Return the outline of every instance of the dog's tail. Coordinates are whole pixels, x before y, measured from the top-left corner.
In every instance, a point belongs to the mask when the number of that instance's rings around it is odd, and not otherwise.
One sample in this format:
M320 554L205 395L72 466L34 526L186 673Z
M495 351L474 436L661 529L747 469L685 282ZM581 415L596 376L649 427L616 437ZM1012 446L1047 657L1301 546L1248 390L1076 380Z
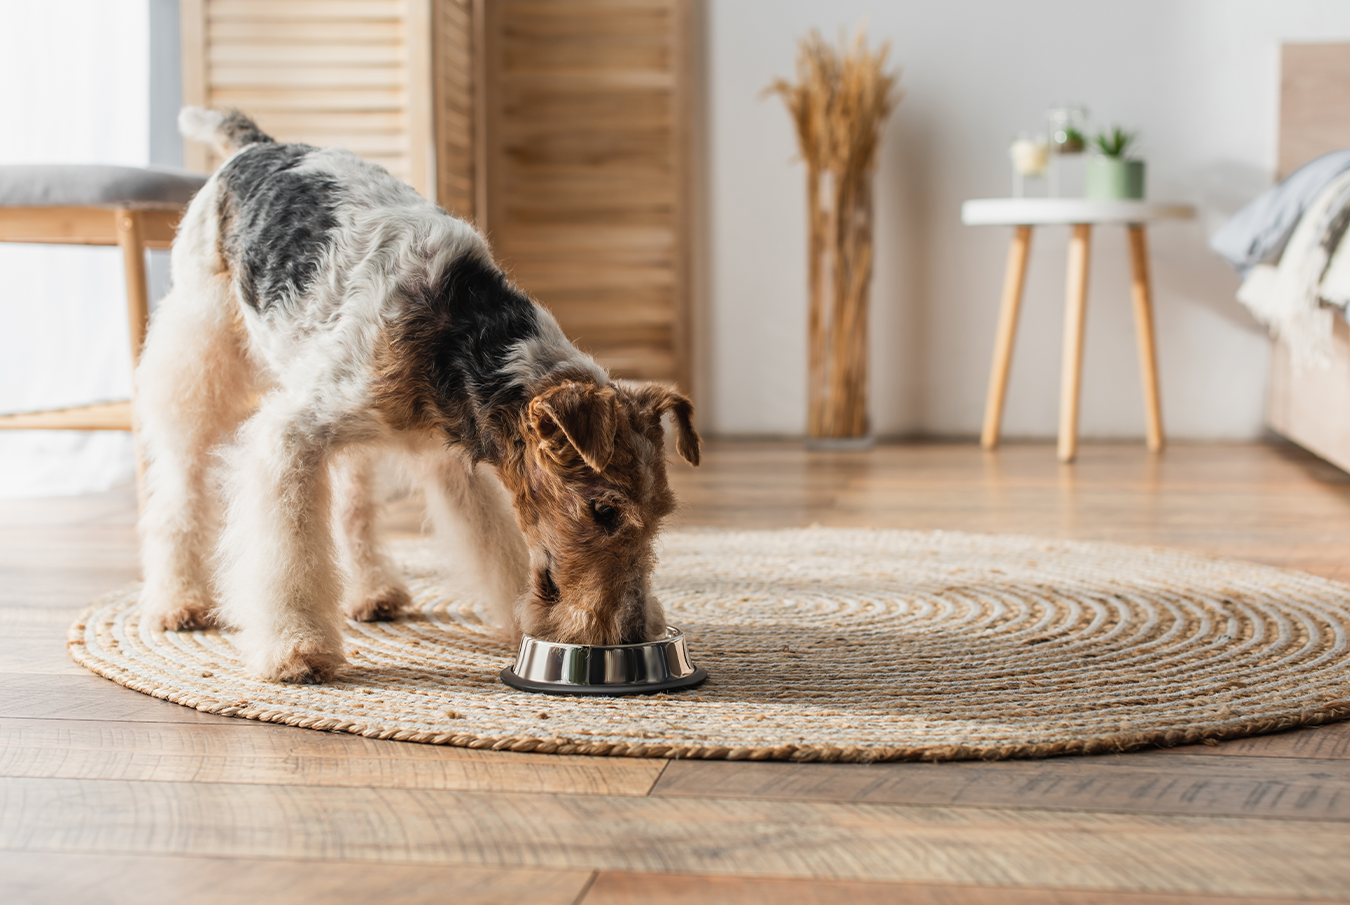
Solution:
M228 156L249 145L261 143L273 143L274 139L262 131L252 119L237 110L214 110L196 106L185 106L180 112L178 120L179 129L184 138L213 145L221 153Z

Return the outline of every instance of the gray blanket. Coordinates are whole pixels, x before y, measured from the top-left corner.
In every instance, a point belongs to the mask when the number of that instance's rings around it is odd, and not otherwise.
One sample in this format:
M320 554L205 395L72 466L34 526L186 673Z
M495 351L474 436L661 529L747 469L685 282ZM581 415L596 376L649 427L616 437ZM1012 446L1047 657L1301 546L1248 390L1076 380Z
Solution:
M1342 173L1350 169L1350 150L1340 150L1319 157L1301 167L1280 183L1245 206L1219 228L1210 238L1210 247L1245 276L1253 266L1273 258L1282 248L1306 209L1329 183Z

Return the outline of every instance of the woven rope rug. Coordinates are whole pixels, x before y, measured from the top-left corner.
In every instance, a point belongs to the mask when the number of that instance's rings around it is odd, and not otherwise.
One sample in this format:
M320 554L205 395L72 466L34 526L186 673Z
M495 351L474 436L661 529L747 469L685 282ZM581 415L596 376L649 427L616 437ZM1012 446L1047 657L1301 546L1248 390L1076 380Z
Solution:
M1299 573L1154 549L960 533L808 529L780 531L669 531L655 586L673 623L687 632L692 656L711 676L701 688L655 696L572 698L535 695L506 688L496 677L515 652L489 631L479 600L446 590L427 542L397 545L416 604L413 613L393 623L347 624L349 667L332 685L298 687L262 682L245 674L227 632L164 632L140 623L134 585L96 601L71 630L70 648L77 662L124 686L208 712L375 737L518 751L644 756L852 761L1021 757L1111 751L1221 739L1350 717L1350 586Z

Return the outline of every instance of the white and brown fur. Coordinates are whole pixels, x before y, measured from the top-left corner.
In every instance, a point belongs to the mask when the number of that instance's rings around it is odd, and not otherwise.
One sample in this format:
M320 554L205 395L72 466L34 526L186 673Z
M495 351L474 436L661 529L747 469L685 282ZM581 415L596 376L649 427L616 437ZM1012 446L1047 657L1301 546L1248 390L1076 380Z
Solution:
M341 621L395 619L410 599L374 534L373 462L392 451L408 458L425 488L433 521L456 542L452 555L476 570L504 628L551 640L607 645L653 639L665 630L663 610L650 589L655 533L676 504L666 478L662 417L670 414L680 455L697 465L700 445L689 399L660 385L617 381L567 340L552 316L507 281L481 235L388 174L345 151L277 143L243 115L187 108L179 121L187 137L216 143L229 157L191 203L172 249L173 288L157 309L137 372L136 412L147 472L141 523L145 617L172 630L219 622L232 627L253 671L271 680L323 682L344 665ZM215 470L223 472L219 508L212 489Z

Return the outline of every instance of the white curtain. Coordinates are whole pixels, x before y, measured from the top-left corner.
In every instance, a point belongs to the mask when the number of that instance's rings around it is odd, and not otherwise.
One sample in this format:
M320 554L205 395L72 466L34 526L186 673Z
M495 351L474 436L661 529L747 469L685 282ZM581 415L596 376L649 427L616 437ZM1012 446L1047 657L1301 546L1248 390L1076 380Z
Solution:
M150 32L147 0L50 0L46 2L2 1L0 10L0 163L95 163L146 165L150 155ZM119 249L0 244L0 412L19 412L129 398L131 385L123 269ZM0 431L0 497L61 495L103 490L134 479L131 436L120 432Z

